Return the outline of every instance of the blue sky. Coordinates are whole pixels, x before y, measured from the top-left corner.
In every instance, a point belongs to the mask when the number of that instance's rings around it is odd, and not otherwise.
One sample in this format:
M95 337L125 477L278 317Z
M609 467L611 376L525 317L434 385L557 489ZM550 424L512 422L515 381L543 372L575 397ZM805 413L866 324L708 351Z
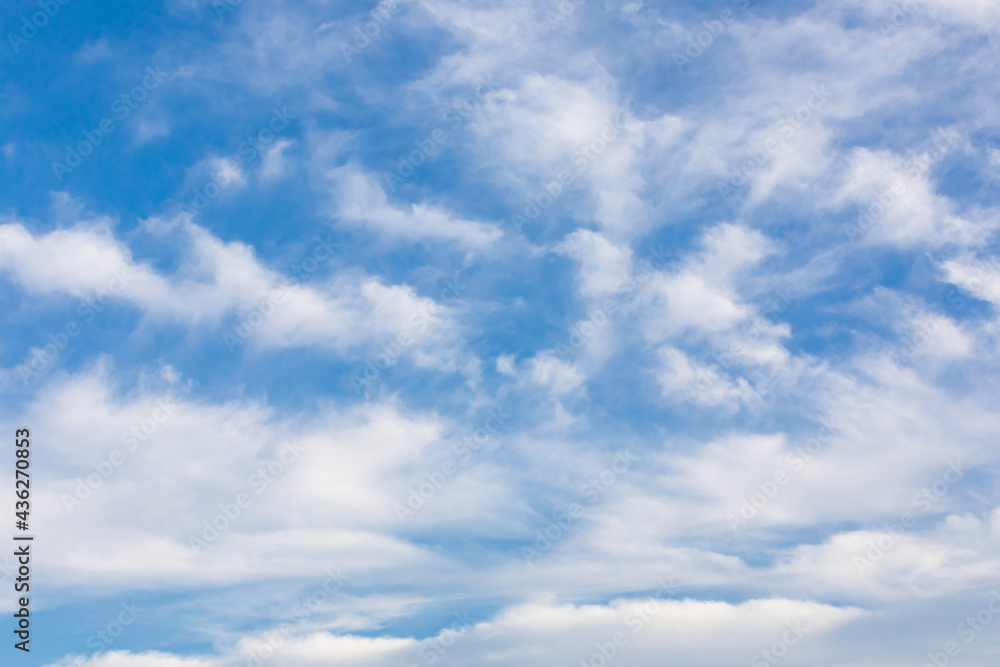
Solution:
M1000 654L1000 490L997 486L1000 150L996 46L1000 6L995 0L604 2L410 0L403 2L165 0L116 6L78 0L6 3L0 13L0 301L6 315L0 343L0 423L33 429L34 631L31 655L4 648L10 664L100 667L535 665L733 665L995 665ZM4 611L13 611L8 561L0 560Z

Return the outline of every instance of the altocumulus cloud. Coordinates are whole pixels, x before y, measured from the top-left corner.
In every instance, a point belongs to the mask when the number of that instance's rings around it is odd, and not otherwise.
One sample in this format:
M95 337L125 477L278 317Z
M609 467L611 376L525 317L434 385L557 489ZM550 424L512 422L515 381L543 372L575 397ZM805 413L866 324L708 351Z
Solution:
M15 3L0 12L12 58L0 97L6 135L0 142L0 278L5 317L0 423L32 430L32 527L39 537L30 660L23 664L100 667L576 665L740 664L995 665L1000 644L992 617L1000 560L996 390L1000 306L998 68L990 46L1000 29L1000 4L984 0L656 3L535 0L386 2L351 5L164 0L117 8L115 21L80 2Z

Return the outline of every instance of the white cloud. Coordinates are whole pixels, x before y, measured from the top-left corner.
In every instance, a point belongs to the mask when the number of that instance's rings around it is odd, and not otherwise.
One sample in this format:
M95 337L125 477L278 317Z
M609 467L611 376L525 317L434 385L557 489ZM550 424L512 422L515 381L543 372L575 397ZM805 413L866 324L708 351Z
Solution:
M977 298L991 303L1000 308L1000 268L995 257L980 259L972 257L962 257L946 261L941 264L945 279L949 282L963 288Z
M351 165L333 170L329 174L336 186L334 197L334 210L338 218L350 224L366 226L385 238L395 241L432 241L452 243L464 249L482 251L498 241L503 233L493 224L455 218L439 207L423 204L412 204L409 208L393 206L374 176L366 174Z
M285 172L287 168L287 161L284 155L286 149L295 143L290 140L279 140L275 144L264 151L260 173L261 177L266 180L273 180L281 177Z
M572 392L581 386L587 377L574 366L551 355L543 353L529 361L530 373L529 378L534 383L548 388L557 396Z
M746 270L754 266L773 251L773 244L758 232L739 225L723 224L707 230L703 237L701 252L693 253L682 265L672 272L658 272L643 288L640 307L644 333L649 341L662 341L687 332L705 335L731 330L738 324L748 318L752 311L739 295L737 280Z
M858 597L877 597L884 600L906 600L939 598L970 590L986 590L1000 574L997 564L998 510L985 520L970 516L951 515L928 531L905 527L900 516L879 529L839 533L821 545L802 545L792 549L775 569L775 575L797 578L812 592L838 590L852 593Z
M385 667L413 662L444 660L448 665L487 664L539 667L555 664L571 656L586 663L595 655L603 653L628 664L651 664L668 654L681 661L708 664L729 664L745 661L776 644L784 643L784 650L802 659L816 653L810 645L844 625L866 617L862 610L784 599L754 600L740 604L656 598L618 599L606 605L568 605L542 601L504 609L495 619L445 631L418 644L415 639L373 638L314 634L286 639L275 637L274 659L295 667L316 667L329 664L331 654L338 656L338 663L360 667ZM162 654L107 654L88 663L86 667L117 667L125 657L149 662L131 662L152 667L213 667L262 647L266 634L241 641L240 649L218 659L169 662Z
M209 173L209 178L221 184L225 184L227 187L232 184L238 187L243 187L246 183L245 176L241 165L232 159L223 157L213 157L203 161Z
M555 248L556 252L570 256L580 263L578 282L581 293L587 300L596 300L613 293L616 287L628 278L631 271L631 251L626 247L613 244L600 234L589 230L580 229L571 233Z
M357 271L342 271L325 283L299 284L260 263L251 247L238 242L226 243L183 217L171 225L152 221L150 228L179 229L178 240L184 244L181 265L170 275L161 274L148 264L134 261L129 248L116 239L108 225L82 225L34 235L17 222L3 225L0 230L7 238L0 266L11 279L33 294L63 293L82 298L103 295L128 302L144 311L152 321L177 321L189 326L219 326L228 318L251 311L256 304L265 303L270 314L259 324L251 319L252 344L283 347L314 346L339 350L406 332L411 340L427 340L447 329L447 313L430 299L420 298L409 286L392 286Z
M84 658L77 656L69 656L55 663L49 663L49 667L216 667L220 664L217 660L194 657L184 657L158 652L131 653L126 651L113 651Z
M736 408L742 400L747 402L756 397L755 391L744 378L731 379L717 364L700 364L680 350L665 345L658 350L660 364L654 373L665 395L672 397L678 401L692 401L697 404L709 406L725 405Z
M359 588L288 637L275 661L294 666L344 662L375 667L422 662L417 638L378 634L390 619L421 616L431 606L489 599L493 617L453 633L443 664L547 665L585 660L618 630L628 633L618 664L745 664L802 619L811 629L787 662L884 667L910 658L868 654L862 637L874 635L897 651L930 625L929 615L904 628L899 609L925 600L940 608L996 578L998 516L989 486L1000 424L992 403L996 324L968 310L954 319L910 292L937 290L940 278L1000 307L1000 273L982 269L997 217L987 194L956 193L954 164L975 152L995 125L994 65L982 49L1000 16L995 0L927 0L889 36L878 24L902 6L893 0L820 1L799 12L744 12L697 64L699 72L675 72L670 56L716 14L692 13L680 23L676 8L629 3L620 11L585 3L557 27L547 25L552 4L511 0L490 4L428 0L410 4L382 30L429 54L413 82L383 87L360 61L348 66L339 47L355 24L309 3L243 4L220 28L221 49L178 70L197 83L244 82L250 92L301 98L311 131L309 166L339 226L370 231L382 247L419 243L460 249L486 278L497 268L511 281L502 290L565 293L563 284L533 285L527 257L500 263L485 250L506 239L497 225L453 214L455 199L402 200L384 190L378 175L344 162L346 146L363 153L368 129L318 130L353 97L323 84L351 85L382 122L407 124L490 73L503 81L449 146L492 212L531 197L566 168L576 177L535 229L544 249L574 260L575 289L588 313L605 298L621 299L617 315L569 359L530 345L578 312L540 311L537 319L488 324L528 345L483 337L496 362L503 395L532 409L505 444L448 481L404 527L392 508L450 455L458 420L416 411L397 398L351 407L336 401L302 412L262 400L184 398L181 374L164 368L165 385L122 391L104 369L51 379L21 413L40 428L52 474L34 493L53 547L41 560L56 586L97 590L235 587L240 602L261 582L295 583L337 561L356 574ZM252 304L279 290L283 301L257 326L251 344L265 348L308 346L348 352L404 331L417 341L414 366L480 377L457 335L483 333L482 303L460 313L440 308L410 287L338 265L303 284L267 265L248 244L226 241L184 219L150 222L126 241L106 220L39 232L13 219L0 228L2 276L34 296L92 297L109 288L111 271L126 266L127 285L115 295L144 313L144 325L217 330L252 314ZM571 500L606 438L638 441L646 457L533 566L475 540L533 541L534 521ZM254 470L293 438L307 451L213 546L196 558L185 541L236 496ZM943 472L953 456L975 469L863 576L852 561ZM163 397L175 397L177 412L70 517L60 503L132 426L145 423ZM111 653L89 659L92 666L219 667L240 659L263 635L238 636L226 627L211 658ZM626 619L649 601L617 596L654 587L654 574L666 567L689 576L699 599L666 602L634 636ZM687 239L695 232L695 247L619 298L618 283L635 277L644 238ZM490 375L471 393L449 393L431 372L399 392L465 408L486 403ZM724 213L714 188L774 135L780 138ZM727 518L782 472L789 478L742 529L730 532ZM767 320L767 302L784 281L805 301L801 319ZM264 154L259 179L277 179L299 167L282 140ZM242 187L254 177L230 160L209 157L193 168ZM842 223L876 202L884 208L862 235L843 234ZM794 132L781 134L818 85L830 94ZM168 257L148 258L138 235L159 227ZM957 141L938 151L929 124L953 120ZM597 387L622 397L617 423L594 397ZM940 272L925 284L916 253L925 251ZM383 40L362 56L373 66L392 53ZM643 383L647 370L673 405L660 416L663 401ZM833 435L818 441L815 421L837 420ZM152 121L136 131L151 139L165 127ZM858 297L882 278L899 286ZM822 446L808 461L797 457L814 440ZM581 319L555 340L576 340ZM662 441L643 440L651 429L662 429ZM792 391L777 397L767 380Z
M838 201L851 203L857 206L856 215L852 209L852 221L844 228L852 242L859 239L869 243L890 243L905 246L921 243L934 246L952 242L968 244L982 231L953 213L948 199L937 194L926 169L944 153L918 155L909 160L886 152L873 152L866 149L858 149L851 155L846 181L835 196Z
M43 387L23 417L35 426L34 438L54 444L41 457L54 473L33 495L37 515L58 537L59 546L41 557L54 582L116 588L155 582L168 586L194 579L207 583L240 582L259 577L302 576L321 564L338 563L355 574L402 567L425 567L438 558L393 536L401 527L393 510L400 489L405 489L413 469L430 468L443 447L443 422L431 415L405 415L389 404L326 412L321 418L278 414L265 404L252 401L206 404L184 399L168 386L119 398L105 363L85 374L61 378ZM225 521L223 506L233 507L240 492L251 498L247 506ZM206 526L226 524L215 534Z

